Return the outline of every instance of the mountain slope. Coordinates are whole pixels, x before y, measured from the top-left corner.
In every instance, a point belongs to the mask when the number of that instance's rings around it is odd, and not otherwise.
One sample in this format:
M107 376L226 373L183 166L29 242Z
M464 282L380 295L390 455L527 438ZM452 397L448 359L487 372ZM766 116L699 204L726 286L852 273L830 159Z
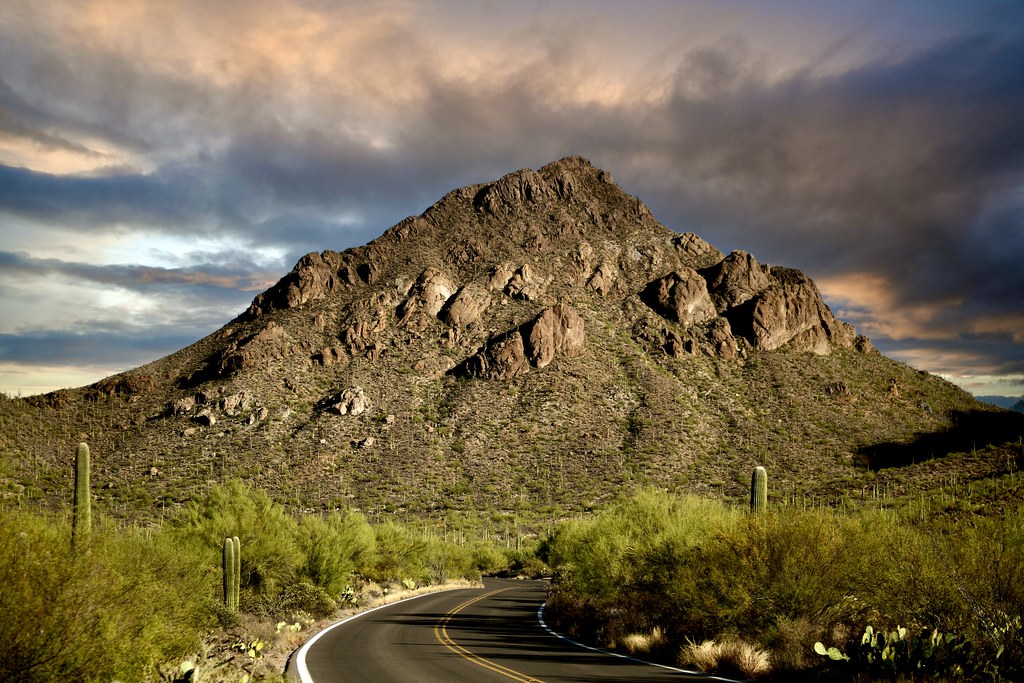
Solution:
M364 247L310 254L222 330L173 355L82 389L0 404L4 486L8 494L54 502L65 488L63 462L77 440L91 441L102 506L133 512L183 500L224 477L249 478L296 506L312 509L352 504L371 510L494 509L582 509L641 484L696 491L742 492L755 463L770 466L777 490L845 486L888 458L910 462L942 454L914 452L917 436L955 429L963 416L989 410L946 381L884 358L828 309L812 281L798 270L761 264L745 251L724 255L693 233L677 234L659 223L645 206L584 159L571 158L451 192L421 215L404 220Z

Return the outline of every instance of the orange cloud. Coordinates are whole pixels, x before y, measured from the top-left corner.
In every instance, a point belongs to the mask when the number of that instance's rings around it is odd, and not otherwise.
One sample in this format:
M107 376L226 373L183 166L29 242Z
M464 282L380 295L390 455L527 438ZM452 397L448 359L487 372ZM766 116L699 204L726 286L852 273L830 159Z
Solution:
M959 331L947 330L933 324L945 310L960 306L963 302L962 297L952 298L943 301L918 304L909 304L901 302L894 293L891 282L886 276L876 273L863 272L838 275L816 277L815 281L822 293L834 303L838 317L853 322L861 333L871 337L886 337L896 340L913 338L935 340L954 338Z

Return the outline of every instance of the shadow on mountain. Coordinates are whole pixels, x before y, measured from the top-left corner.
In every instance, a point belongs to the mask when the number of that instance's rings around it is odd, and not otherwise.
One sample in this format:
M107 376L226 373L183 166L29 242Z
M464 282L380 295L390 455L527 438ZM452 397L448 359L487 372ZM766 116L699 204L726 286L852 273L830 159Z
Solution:
M1007 411L955 411L950 416L952 426L942 431L922 434L912 441L886 442L860 447L857 453L857 465L873 470L904 466L948 455L1012 441L1016 442L1024 437L1024 415Z

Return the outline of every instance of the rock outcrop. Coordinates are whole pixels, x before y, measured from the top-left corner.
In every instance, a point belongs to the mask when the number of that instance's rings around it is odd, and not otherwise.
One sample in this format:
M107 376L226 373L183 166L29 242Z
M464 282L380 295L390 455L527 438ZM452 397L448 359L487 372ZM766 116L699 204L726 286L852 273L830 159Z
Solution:
M695 268L703 268L721 261L724 255L717 249L694 233L686 232L672 238L671 242L675 249L686 262L693 263Z
M530 367L543 368L558 358L571 358L582 354L585 348L586 338L583 319L570 306L561 303L542 311L536 318L493 338L478 352L448 372L460 377L496 380L512 378L528 371Z
M855 335L852 327L837 320L823 300L814 283L802 272L793 269L761 265L747 252L735 251L717 263L697 271L685 268L670 273L649 283L640 293L640 299L661 316L686 328L706 323L704 336L713 354L729 359L738 357L740 350L735 337L743 338L752 348L772 350L786 346L791 349L825 355L835 348L854 347ZM665 348L671 355L678 355L690 347L677 335L666 339Z
M746 302L771 284L770 267L759 264L751 254L743 251L733 251L730 255L701 272L707 282L707 289L711 294L719 310L727 310Z
M272 321L259 331L241 340L230 343L219 355L214 364L215 371L219 377L230 377L240 372L266 364L268 361L285 357L289 352L291 339L285 328Z
M712 302L705 280L695 271L685 267L679 271L675 271L651 283L641 294L641 299L657 312L667 318L688 327L694 324L705 322L717 316L717 310Z
M471 283L460 288L441 310L439 316L442 322L452 327L465 327L480 320L492 301L491 296L481 285Z
M411 289L407 298L398 308L396 313L399 327L416 334L424 332L429 325L456 291L457 287L447 275L438 269L430 267L423 271Z
M320 401L317 406L321 411L343 416L347 415L356 416L363 414L372 406L362 387L354 386L336 393Z
M776 267L770 270L770 284L743 303L728 310L725 315L735 334L744 337L754 348L773 350L788 345L792 350L826 354L834 347L852 348L856 336L852 327L835 319L811 280L803 273L793 269Z
M583 352L586 339L583 321L574 309L566 305L560 303L545 310L522 328L525 356L534 367L542 368L550 364L556 357L569 358L577 356Z

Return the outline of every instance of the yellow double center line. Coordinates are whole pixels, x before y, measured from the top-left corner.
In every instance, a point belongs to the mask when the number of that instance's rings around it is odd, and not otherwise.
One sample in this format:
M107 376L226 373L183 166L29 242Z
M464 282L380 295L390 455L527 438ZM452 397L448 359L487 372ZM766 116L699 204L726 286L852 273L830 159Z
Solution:
M453 617L466 608L478 602L511 589L505 588L492 591L468 600L449 611L438 622L434 628L434 633L437 640L449 650L475 664L521 683L545 683L540 679L534 678L484 658L472 652L455 642L447 632L447 627Z

